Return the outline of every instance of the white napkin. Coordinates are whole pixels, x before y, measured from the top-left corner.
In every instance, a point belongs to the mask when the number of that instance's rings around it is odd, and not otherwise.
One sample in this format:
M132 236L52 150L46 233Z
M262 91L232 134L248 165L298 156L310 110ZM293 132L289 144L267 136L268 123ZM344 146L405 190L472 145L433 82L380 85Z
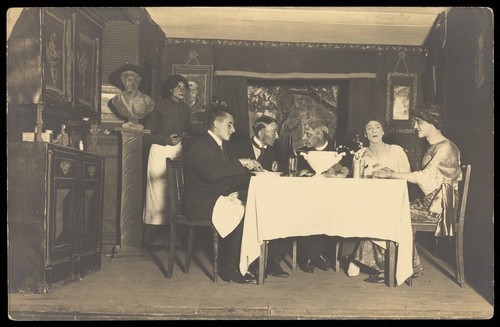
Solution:
M237 191L227 196L220 196L217 201L214 207L212 217L212 222L221 237L224 238L236 228L242 219L244 214L244 207L241 201L237 199Z

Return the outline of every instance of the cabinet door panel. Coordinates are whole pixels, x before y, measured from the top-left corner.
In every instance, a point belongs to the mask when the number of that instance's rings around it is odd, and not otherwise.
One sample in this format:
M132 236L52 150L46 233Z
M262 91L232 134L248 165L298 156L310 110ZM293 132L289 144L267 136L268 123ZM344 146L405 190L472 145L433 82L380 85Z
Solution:
M100 248L101 212L101 189L99 181L84 180L83 182L82 203L80 229L80 251L81 255L92 253L100 252Z
M49 235L48 239L49 247L49 257L51 262L56 261L63 261L70 260L73 253L74 232L73 223L74 219L76 190L75 187L76 184L74 179L54 179L52 198L53 198L51 214L48 222L49 226L48 231Z

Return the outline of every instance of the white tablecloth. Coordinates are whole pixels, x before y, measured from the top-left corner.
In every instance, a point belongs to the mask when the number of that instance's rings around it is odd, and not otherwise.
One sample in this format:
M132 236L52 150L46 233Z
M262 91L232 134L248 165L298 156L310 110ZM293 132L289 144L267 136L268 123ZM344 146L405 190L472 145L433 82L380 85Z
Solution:
M335 178L313 177L309 178L291 177L269 178L251 177L245 212L240 261L240 271L244 274L247 270L249 264L259 257L262 241L293 236L304 236L318 234L335 235L343 237L363 237L381 240L389 240L397 243L398 247L397 254L396 281L399 286L413 273L412 260L412 233L407 185L405 180Z

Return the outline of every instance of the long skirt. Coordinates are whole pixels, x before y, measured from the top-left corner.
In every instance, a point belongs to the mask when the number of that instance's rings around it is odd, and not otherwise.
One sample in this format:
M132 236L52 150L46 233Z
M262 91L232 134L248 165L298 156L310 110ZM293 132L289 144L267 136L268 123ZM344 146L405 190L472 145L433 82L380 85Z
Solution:
M362 264L367 267L380 273L384 271L385 267L385 248L381 247L382 243L369 240L361 240L358 245L357 249L352 253L351 260ZM438 190L432 192L422 199L417 199L411 202L410 206L411 220L414 221L436 221L440 218L429 211L432 201ZM415 275L417 275L423 271L418 253L414 244L413 266Z
M145 224L158 225L166 225L170 223L168 214L167 195L166 164L166 158L179 159L181 155L182 147L180 142L176 146L152 144L149 154L147 168L147 179L145 203L143 215L143 221Z

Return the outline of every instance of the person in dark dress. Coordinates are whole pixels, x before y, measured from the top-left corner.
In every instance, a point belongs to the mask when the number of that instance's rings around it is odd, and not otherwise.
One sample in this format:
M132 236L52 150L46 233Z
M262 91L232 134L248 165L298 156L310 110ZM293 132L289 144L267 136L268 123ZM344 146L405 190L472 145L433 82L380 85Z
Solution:
M191 132L190 109L183 101L186 92L187 80L180 75L173 75L163 84L163 93L167 96L156 103L155 108L147 118L144 126L150 130L150 134L145 134L143 138L145 152L149 147L149 154L147 163L146 192L143 219L144 225L143 246L150 250L156 251L166 244L164 237L167 233L167 228L170 223L167 210L166 191L167 186L166 177L166 158L177 159L181 158L183 146Z
M256 159L262 166L265 170L272 171L280 170L278 150L274 146L275 142L278 138L278 123L271 117L263 115L255 120L253 127L254 136L252 138L244 137L246 138L233 139L229 142L228 151L229 156L233 158L247 158ZM266 267L266 275L271 275L277 277L288 277L290 274L283 270L280 263L285 257L286 253L285 249L287 243L285 239L278 239L269 241L268 256L268 261ZM257 263L253 262L250 266L249 270L256 275Z

